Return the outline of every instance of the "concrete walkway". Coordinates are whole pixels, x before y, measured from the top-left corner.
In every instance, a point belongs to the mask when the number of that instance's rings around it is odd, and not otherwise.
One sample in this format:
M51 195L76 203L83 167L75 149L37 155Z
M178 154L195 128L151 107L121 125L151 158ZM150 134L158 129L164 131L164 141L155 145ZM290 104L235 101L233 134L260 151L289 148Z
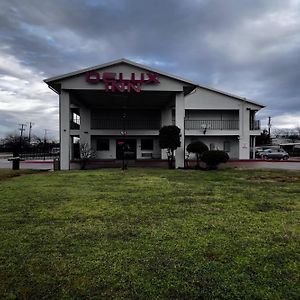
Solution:
M249 169L272 169L293 170L300 170L300 161L232 161L234 162L229 162L226 164L224 164L225 168L227 166L238 168Z
M232 168L255 169L271 169L294 170L300 170L300 160L278 161L244 160L239 161L230 161L220 166L221 168L234 167ZM50 160L35 160L31 161L24 161L20 163L20 169L34 169L49 170L53 170L53 162ZM157 161L153 163L149 162L138 161L129 163L129 167L158 167L167 168L167 163L163 161L159 163ZM109 163L98 162L94 164L93 168L104 168L102 167L121 168L121 162L115 163ZM12 163L5 159L0 159L0 168L12 169ZM71 166L72 169L78 169L79 167L78 163L72 163Z
M20 169L28 169L47 170L52 170L53 168L53 162L51 161L22 161L24 162L20 162ZM10 162L6 159L0 159L0 169L12 169L12 162Z

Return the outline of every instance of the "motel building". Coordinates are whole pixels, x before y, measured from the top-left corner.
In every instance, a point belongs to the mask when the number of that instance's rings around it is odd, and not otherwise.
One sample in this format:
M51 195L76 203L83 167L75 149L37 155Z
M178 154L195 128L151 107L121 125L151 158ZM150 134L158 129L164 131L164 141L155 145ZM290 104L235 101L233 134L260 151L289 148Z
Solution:
M78 157L79 143L96 150L96 160L111 161L117 161L122 159L125 144L131 160L167 160L166 149L160 149L158 140L159 130L162 126L175 124L181 131L181 146L175 151L175 164L177 168L184 167L185 159L187 154L185 148L192 141L201 140L212 150L225 150L231 159L250 159L251 150L255 145L255 137L260 134L260 127L259 122L255 117L256 113L264 106L244 98L204 86L188 80L124 59L120 59L112 62L54 77L44 80L52 90L59 95L60 148L60 166L62 170L70 170L70 162Z

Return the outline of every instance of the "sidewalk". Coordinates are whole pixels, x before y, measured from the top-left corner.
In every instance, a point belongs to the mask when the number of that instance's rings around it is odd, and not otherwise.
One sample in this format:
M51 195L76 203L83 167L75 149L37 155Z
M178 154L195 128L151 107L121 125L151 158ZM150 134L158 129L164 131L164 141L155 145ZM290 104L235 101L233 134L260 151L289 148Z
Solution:
M230 161L223 165L222 167L228 167L228 166L236 168L253 169L273 169L292 170L300 170L300 160L296 160L294 161L290 160L286 161L274 161L254 160L250 160L248 161L243 160L239 161Z
M229 161L225 164L221 164L219 168L226 168L230 167L234 168L253 169L272 169L295 170L300 170L300 158L299 160L277 161L253 160L239 160ZM20 162L20 169L34 169L49 170L53 170L53 160L29 160ZM168 168L167 161L155 160L140 160L138 161L129 161L128 166L129 168L136 167L153 167ZM102 168L121 168L123 162L119 161L96 161L89 164L88 169ZM13 164L6 159L0 158L0 168L4 168L11 169ZM79 169L79 163L71 162L71 169ZM196 163L190 160L190 165L194 165Z

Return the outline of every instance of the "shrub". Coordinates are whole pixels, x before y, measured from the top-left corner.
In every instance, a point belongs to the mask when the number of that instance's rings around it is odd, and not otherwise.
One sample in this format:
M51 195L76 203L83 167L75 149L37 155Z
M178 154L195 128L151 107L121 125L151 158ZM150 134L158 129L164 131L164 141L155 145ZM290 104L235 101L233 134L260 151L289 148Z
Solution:
M191 143L187 146L187 151L191 153L195 153L196 154L197 164L198 169L199 167L199 163L201 156L203 152L208 151L208 147L202 142L200 141L196 141Z
M205 162L207 165L208 169L217 169L217 166L221 163L225 163L228 161L229 157L227 153L223 151L217 150L209 150L211 151L206 151L203 153L201 158L203 162Z

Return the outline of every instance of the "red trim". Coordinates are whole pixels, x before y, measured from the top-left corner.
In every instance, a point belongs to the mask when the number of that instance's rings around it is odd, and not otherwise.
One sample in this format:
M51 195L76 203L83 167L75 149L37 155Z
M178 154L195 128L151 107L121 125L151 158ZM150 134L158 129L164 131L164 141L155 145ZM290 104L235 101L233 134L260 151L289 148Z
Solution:
M263 160L259 159L255 160L249 160L244 159L240 160L229 160L228 163L251 163L262 162L269 163L267 162L273 163L271 162L280 163L300 163L300 160ZM133 161L136 163L143 163L150 162L148 163L155 162L153 163L162 162L167 162L167 160L157 159L138 159ZM120 160L110 159L112 160L104 160L99 159L95 160L88 161L91 163L113 163L120 162ZM26 161L22 161L22 163L53 163L53 160L24 160ZM78 163L81 161L76 160L72 160L69 162L74 163ZM188 160L188 162L195 163L196 163L196 160Z
M255 160L231 160L227 162L230 163L232 162L237 163L246 163L244 162L249 163L262 162L269 163L267 162L273 163L271 162L282 163L291 163L298 162L296 163L300 162L300 160L274 160L270 159L272 160L266 160L259 159Z

